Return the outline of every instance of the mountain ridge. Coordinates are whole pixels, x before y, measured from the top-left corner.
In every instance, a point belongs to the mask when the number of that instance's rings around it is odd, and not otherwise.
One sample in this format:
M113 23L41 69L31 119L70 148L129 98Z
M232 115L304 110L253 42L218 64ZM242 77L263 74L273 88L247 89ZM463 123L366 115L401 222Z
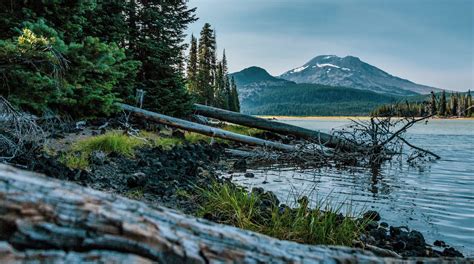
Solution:
M354 56L339 57L335 55L320 55L313 58L303 65L285 72L278 77L286 80L293 81L297 83L309 83L336 86L340 86L396 95L428 94L432 91L436 92L441 90L441 89L415 83L409 80L392 75L376 67L365 62Z

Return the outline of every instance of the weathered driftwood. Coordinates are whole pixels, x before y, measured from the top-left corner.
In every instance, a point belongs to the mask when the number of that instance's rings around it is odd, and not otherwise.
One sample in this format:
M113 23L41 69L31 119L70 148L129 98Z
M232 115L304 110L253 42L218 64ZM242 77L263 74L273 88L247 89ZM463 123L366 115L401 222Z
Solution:
M118 104L122 109L130 112L137 116L152 120L156 122L181 129L198 133L213 137L215 137L244 143L250 145L262 146L285 151L291 151L296 150L295 146L280 143L261 139L243 135L217 128L196 123L160 114L124 104Z
M148 262L169 263L221 263L225 262L244 263L401 263L402 259L377 257L372 253L357 249L342 247L312 246L278 240L262 235L228 226L221 225L184 215L164 207L150 207L143 203L83 187L72 183L60 181L0 164L0 263L34 261L69 263L95 262L114 263L144 263ZM430 263L440 263L442 260L429 260Z
M320 143L327 147L332 148L338 147L343 148L348 148L353 149L357 147L352 146L350 142L344 140L329 134L304 128L292 125L256 117L235 112L198 104L194 104L193 109L197 114L222 120L233 123L274 132L287 135L294 135L303 138L312 140Z

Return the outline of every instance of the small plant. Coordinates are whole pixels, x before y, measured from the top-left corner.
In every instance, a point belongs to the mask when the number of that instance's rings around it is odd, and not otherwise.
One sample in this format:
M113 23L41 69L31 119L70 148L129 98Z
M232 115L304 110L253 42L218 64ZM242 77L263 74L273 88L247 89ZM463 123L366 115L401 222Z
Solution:
M89 156L84 153L78 153L68 152L60 157L60 162L61 162L68 167L72 169L80 169L84 170L88 168L89 166Z
M129 157L133 157L135 149L146 144L146 141L138 138L131 137L119 131L113 131L105 134L88 138L78 142L72 147L72 151L81 152L90 155L94 151L101 151L107 154L113 153Z
M146 144L146 141L138 138L131 137L118 131L112 131L102 135L90 137L74 143L69 151L61 156L60 159L63 163L70 168L79 169L86 169L89 165L89 160L93 151L100 151L109 154L113 153L133 158L135 149Z
M137 189L129 190L125 195L125 196L131 199L139 200L139 199L143 198L144 194L144 190L141 188L135 188Z
M198 215L220 223L231 225L244 229L250 230L265 234L279 239L295 241L300 243L313 244L342 245L350 246L358 237L365 228L365 223L356 219L349 212L345 215L341 214L342 205L336 208L328 206L326 201L324 207L322 202L314 208L310 208L307 199L300 199L299 208L280 207L276 202L269 202L265 194L248 193L245 189L228 184L222 184L214 183L208 190L201 189L200 194L203 201Z
M209 189L201 189L200 193L204 201L198 215L202 217L209 217L209 213L212 219L222 223L239 227L239 228L257 231L258 227L254 221L257 216L258 212L256 207L258 199L257 195L252 193L248 193L243 189L235 187L229 184L223 184L213 183Z

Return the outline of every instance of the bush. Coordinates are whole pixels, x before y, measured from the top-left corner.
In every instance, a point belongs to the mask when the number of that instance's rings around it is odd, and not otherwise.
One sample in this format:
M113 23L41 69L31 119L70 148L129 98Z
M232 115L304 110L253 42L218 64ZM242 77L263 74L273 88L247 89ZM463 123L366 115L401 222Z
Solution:
M139 61L127 60L123 49L120 49L115 43L107 44L102 42L97 38L88 37L81 43L72 43L66 45L55 30L47 26L44 21L40 20L35 23L24 23L24 29L19 37L6 40L0 40L0 73L3 77L0 89L0 95L5 97L15 105L37 114L40 114L48 109L64 112L75 117L90 117L107 115L115 111L114 103L118 100L117 95L131 94L133 89L135 76L140 65Z

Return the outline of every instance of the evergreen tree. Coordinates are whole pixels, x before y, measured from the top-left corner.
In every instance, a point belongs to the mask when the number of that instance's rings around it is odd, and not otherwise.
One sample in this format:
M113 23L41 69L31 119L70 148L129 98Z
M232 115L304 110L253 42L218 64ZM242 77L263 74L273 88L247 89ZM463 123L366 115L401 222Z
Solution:
M458 103L456 95L452 93L451 95L450 102L450 112L452 116L456 116L457 114Z
M213 105L214 101L214 97L215 91L214 92L215 77L214 70L216 69L215 62L215 58L216 42L214 33L209 23L205 23L200 33L200 36L198 48L198 68L197 83L198 87L197 100L201 103L207 105Z
M190 51L189 53L187 65L187 74L186 72L187 80L187 85L188 91L190 91L194 96L198 95L198 86L197 82L198 66L197 45L197 39L193 36L195 35L191 35Z
M438 112L440 116L446 116L446 108L447 106L445 90L443 90L442 93L440 100L439 107L439 112Z
M182 52L187 46L183 44L184 36L184 31L189 23L195 21L194 9L188 9L185 0L170 1L152 0L140 0L137 5L139 9L137 17L138 23L138 34L133 52L135 58L139 60L143 65L139 74L139 81L145 89L146 93L144 103L144 107L150 110L173 115L181 115L189 111L191 107L191 100L185 88L183 76L179 72L179 67L183 59Z
M437 113L437 109L436 105L437 105L436 101L436 97L433 91L431 93L431 98L430 113L431 115L435 115Z
M474 106L472 101L472 97L469 89L466 95L467 107L467 111L466 116L471 117L473 115L474 111Z
M231 79L231 91L230 95L231 101L232 104L230 105L229 110L236 112L240 112L240 104L238 96L237 87L233 76Z

